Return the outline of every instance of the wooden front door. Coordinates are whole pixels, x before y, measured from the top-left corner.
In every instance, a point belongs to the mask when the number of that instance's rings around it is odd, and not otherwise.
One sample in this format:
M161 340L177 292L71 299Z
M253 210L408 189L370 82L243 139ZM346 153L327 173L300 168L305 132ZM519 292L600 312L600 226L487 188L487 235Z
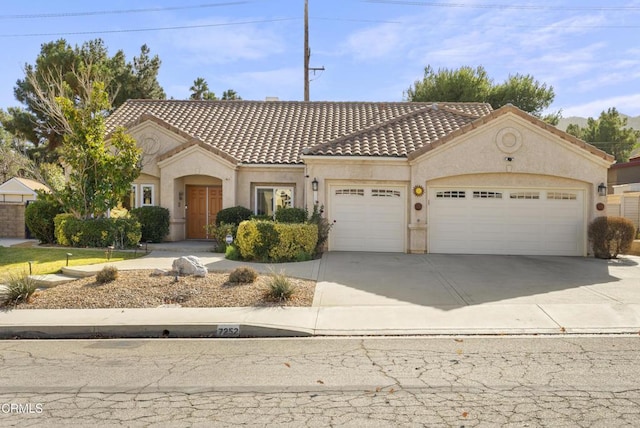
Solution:
M214 187L204 186L187 186L187 239L208 239L206 228L207 224L215 223L216 216L218 212L222 207L222 188L219 186Z

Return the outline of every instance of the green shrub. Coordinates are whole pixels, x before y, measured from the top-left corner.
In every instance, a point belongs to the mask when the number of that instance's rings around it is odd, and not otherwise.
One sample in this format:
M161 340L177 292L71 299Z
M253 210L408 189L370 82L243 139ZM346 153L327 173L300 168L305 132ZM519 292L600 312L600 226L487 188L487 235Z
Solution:
M26 225L32 234L42 243L55 243L55 231L54 220L55 216L61 213L62 209L59 203L53 201L48 199L39 199L30 203L25 210L25 221Z
M634 224L628 219L621 217L598 217L591 222L588 229L588 235L592 245L595 257L606 259L615 258L619 254L626 254L630 249L636 232Z
M296 253L294 260L297 262L302 262L312 260L313 258L312 254L302 250L301 250Z
M144 242L162 242L169 233L170 223L170 214L167 208L156 206L145 206L131 210L131 215L135 217L139 222L141 226L141 240Z
M269 290L268 294L270 298L275 299L281 301L286 301L294 294L295 290L295 286L291 282L286 276L282 270L280 273L272 273L267 283Z
M308 218L308 213L306 209L298 208L286 208L280 207L276 210L275 217L275 221L283 223L305 223Z
M134 218L115 218L79 219L70 214L59 214L54 218L55 230L55 235L58 243L63 246L104 248L112 245L118 248L126 248L136 246L140 240L141 236L140 223Z
M228 281L233 284L245 284L252 283L256 280L258 275L256 271L250 267L246 267L242 266L244 267L239 267L233 270L229 275Z
M324 249L324 246L328 239L330 231L333 226L333 223L331 223L325 218L322 215L324 211L324 206L319 206L316 204L313 209L313 212L310 217L309 222L311 224L316 224L318 232L316 247L314 250L314 256L322 253Z
M0 306L16 305L23 302L28 302L30 298L37 289L37 285L34 279L24 272L23 274L11 274L8 279L6 287L0 293Z
M226 208L219 211L216 216L216 225L219 225L223 223L239 225L243 221L250 219L253 213L249 209L242 206L236 206L234 207Z
M233 224L222 223L218 225L212 224L207 225L207 233L209 237L213 237L216 241L216 252L226 252L227 247L226 240L226 235L231 235L235 239L237 233L238 225Z
M275 223L271 221L259 221L254 220L241 223L238 229L236 244L243 259L247 260L274 261L278 262L296 260L303 253L312 254L316 246L317 238L317 226L310 224L299 224Z
M118 277L118 271L117 267L113 266L106 266L96 274L96 281L100 284L105 284L109 282L115 281Z
M241 257L240 253L238 249L235 245L231 244L232 245L227 245L225 251L225 257L226 259L235 261L241 259Z
M257 215L252 215L250 218L250 220L262 220L271 221L273 220L273 216L266 214L255 214Z

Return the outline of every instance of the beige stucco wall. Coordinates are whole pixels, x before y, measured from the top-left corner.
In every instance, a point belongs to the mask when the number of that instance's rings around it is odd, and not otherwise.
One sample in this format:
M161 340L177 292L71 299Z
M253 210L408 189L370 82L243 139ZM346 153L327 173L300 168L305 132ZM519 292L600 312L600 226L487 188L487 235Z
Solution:
M335 182L349 181L374 184L382 178L386 184L406 183L408 190L419 184L427 190L423 196L416 196L410 191L407 201L407 209L409 214L407 252L425 252L427 247L428 203L428 190L430 186L450 185L515 187L566 188L583 190L585 195L588 221L599 215L605 215L605 211L596 211L597 202L606 202L605 197L598 196L597 188L600 183L606 183L609 162L602 159L513 114L507 114L496 119L492 122L461 136L410 161L404 160L349 158L304 157L310 179L317 176L319 183L319 204L326 204L328 185ZM311 183L307 181L307 203L312 207ZM419 202L424 206L421 210L415 210L414 205ZM510 139L512 134L518 137L514 140Z
M606 182L609 163L513 114L506 114L485 125L428 152L413 160L388 158L303 156L305 166L264 166L236 165L199 146L192 146L158 163L156 158L186 142L183 138L151 123L141 125L134 130L133 135L143 143L146 153L143 169L145 179L159 179L156 197L171 213L171 240L184 239L186 212L179 196L189 184L221 185L223 189L223 208L239 205L254 209L255 186L268 185L286 185L295 187L294 205L311 209L316 201L311 186L314 177L319 183L317 202L327 207L329 185L342 183L391 184L404 186L407 190L407 235L405 240L408 252L425 252L427 247L427 196L429 186L448 185L551 188L554 187L584 189L587 208L587 220L604 213L594 209L598 202L606 202L605 198L597 195L597 184ZM411 189L417 185L425 186L426 194L419 197L412 194ZM413 208L417 201L425 207L419 211ZM512 142L512 134L518 137Z
M305 208L305 168L303 165L289 166L262 166L244 165L238 168L237 191L237 204L255 210L255 186L288 186L294 188L294 207Z

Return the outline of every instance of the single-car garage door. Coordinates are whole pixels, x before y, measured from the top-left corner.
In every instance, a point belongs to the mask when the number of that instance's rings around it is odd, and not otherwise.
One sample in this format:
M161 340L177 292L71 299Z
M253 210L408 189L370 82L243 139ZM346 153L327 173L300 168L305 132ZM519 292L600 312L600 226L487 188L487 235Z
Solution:
M584 252L585 220L584 191L572 189L561 189L431 188L429 192L429 251L434 253L535 255L557 255L582 256Z
M368 186L338 185L330 187L329 220L334 222L329 239L329 250L336 251L405 252L406 221L406 191L404 187L384 186Z

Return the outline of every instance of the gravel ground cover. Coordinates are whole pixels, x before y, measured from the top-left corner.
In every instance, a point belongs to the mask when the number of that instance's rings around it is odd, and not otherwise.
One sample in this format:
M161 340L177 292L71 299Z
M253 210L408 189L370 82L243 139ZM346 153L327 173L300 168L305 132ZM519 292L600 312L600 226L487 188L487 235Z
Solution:
M268 275L260 275L253 284L232 284L228 282L228 273L208 273L206 277L182 276L176 280L174 275L153 276L153 270L139 270L137 271L120 271L116 280L105 284L98 284L94 277L85 278L51 288L37 291L28 303L18 304L17 309L84 309L107 308L151 308L163 305L179 305L183 307L220 307L311 306L315 289L315 282L290 278L291 283L296 287L292 297L286 301L275 300L269 297Z

